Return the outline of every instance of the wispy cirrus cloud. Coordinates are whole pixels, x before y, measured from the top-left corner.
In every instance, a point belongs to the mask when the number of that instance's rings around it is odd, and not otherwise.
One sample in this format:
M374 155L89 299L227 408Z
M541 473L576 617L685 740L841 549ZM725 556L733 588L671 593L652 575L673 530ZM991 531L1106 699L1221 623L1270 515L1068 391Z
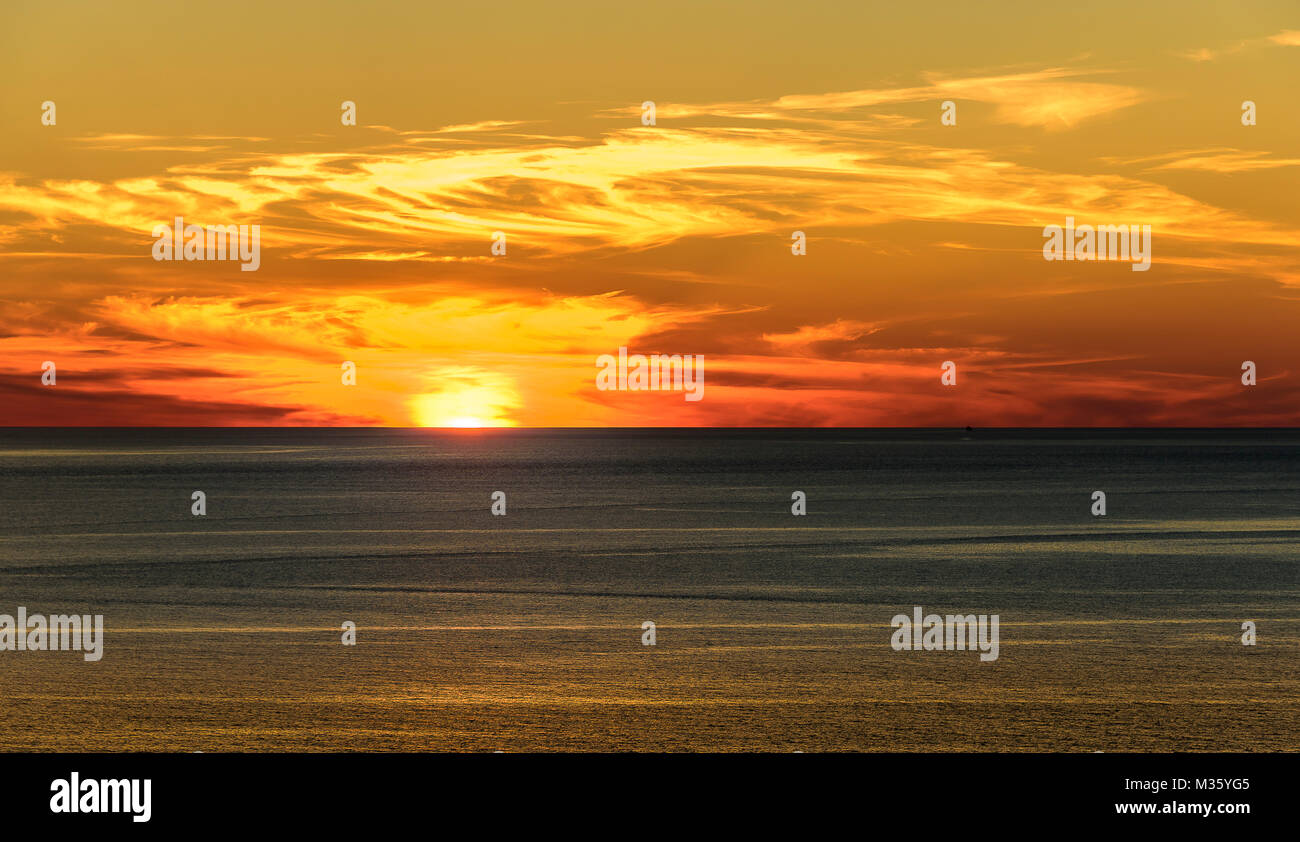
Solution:
M1050 68L1034 71L954 79L927 73L927 84L903 87L866 89L831 93L786 95L774 100L745 102L719 102L704 104L666 103L657 112L668 119L720 116L748 120L818 119L820 115L847 113L886 105L947 100L972 101L995 106L994 119L1006 124L1055 130L1068 128L1100 116L1134 106L1149 98L1136 87L1108 82L1085 81L1083 77L1104 75L1104 71L1063 68ZM890 115L871 115L888 127ZM612 112L633 114L635 108Z
M1215 61L1227 56L1231 56L1249 49L1256 49L1273 45L1290 46L1300 46L1300 30L1284 30L1271 36L1240 40L1227 46L1215 48L1204 47L1192 48L1174 51L1174 55L1184 59L1200 63Z
M602 249L636 251L691 237L727 237L739 231L779 231L810 218L822 226L870 226L901 219L1034 227L1067 214L1088 213L1142 219L1173 238L1300 246L1300 231L1213 206L1152 181L1114 175L1054 172L1010 161L977 149L923 145L905 137L868 139L823 128L752 131L730 126L618 129L587 145L533 143L518 149L490 145L472 149L263 154L234 171L224 162L208 168L106 182L54 180L31 184L0 176L0 210L21 215L0 230L11 243L84 223L133 232L139 254L152 227L179 214L194 222L260 220L263 246L300 257L318 256L381 260L387 255L417 254L423 260L485 255L490 232L505 231L512 243L537 253L559 255ZM1290 160L1231 151L1160 162L1156 168L1197 168L1227 172L1290 165Z
M1174 170L1195 170L1225 174L1292 167L1300 165L1300 157L1279 157L1269 152L1231 148L1212 148L1208 149L1175 151L1152 156L1129 159L1106 158L1108 162L1130 164L1150 164L1145 171Z
M853 320L837 319L833 322L819 325L802 325L796 330L791 332L764 334L761 339L786 352L810 352L817 346L826 343L839 343L857 340L879 330L879 325Z

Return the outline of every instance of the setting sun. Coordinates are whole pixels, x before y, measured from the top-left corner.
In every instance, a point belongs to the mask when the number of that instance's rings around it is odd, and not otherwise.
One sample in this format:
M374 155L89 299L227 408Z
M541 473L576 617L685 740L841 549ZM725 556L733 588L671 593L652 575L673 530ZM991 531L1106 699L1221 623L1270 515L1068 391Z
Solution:
M424 427L469 428L516 426L505 414L506 410L518 403L513 395L507 391L487 386L463 386L441 392L418 395L412 402L412 411L416 425Z

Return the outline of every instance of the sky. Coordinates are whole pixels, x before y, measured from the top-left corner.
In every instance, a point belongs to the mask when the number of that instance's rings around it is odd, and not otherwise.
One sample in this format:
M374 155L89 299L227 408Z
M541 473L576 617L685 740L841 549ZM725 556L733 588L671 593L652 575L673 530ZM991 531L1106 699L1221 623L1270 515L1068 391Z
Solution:
M1041 3L393 3L10 2L0 17L0 425L289 426L1295 426L1300 402L1300 9L1294 2L1091 4L1072 11ZM1139 273L1129 261L1046 261L1044 227L1077 224L1151 226L1151 268ZM599 389L597 359L620 352L702 357L703 397L686 401L683 391ZM260 226L258 270L227 260L155 260L155 225ZM1256 385L1243 385L1243 362L1256 363ZM941 382L945 361L956 364L956 384ZM343 102L355 103L355 125L343 125ZM1255 125L1242 125L1246 100L1255 103ZM794 232L804 232L807 253L793 254ZM944 102L955 105L955 126L942 123ZM344 384L343 363L355 364L355 384Z

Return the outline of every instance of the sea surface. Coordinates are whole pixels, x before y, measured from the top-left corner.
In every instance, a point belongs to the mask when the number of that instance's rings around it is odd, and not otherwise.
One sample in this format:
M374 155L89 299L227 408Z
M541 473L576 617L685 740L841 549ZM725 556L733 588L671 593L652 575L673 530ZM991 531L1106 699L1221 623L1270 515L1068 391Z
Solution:
M103 614L104 658L87 663L78 652L0 651L0 751L52 751L1298 751L1300 744L1300 431L735 430L491 431L260 429L0 429L0 614ZM894 652L891 619L918 606L927 613L999 615L1000 657L984 663L975 651ZM807 494L807 515L791 515L793 491ZM491 515L492 492L506 493L506 516ZM1090 514L1095 490L1107 494L1105 517ZM206 493L206 516L191 514L193 491ZM1258 644L1242 645L1243 622L1256 623ZM342 645L344 621L356 623L356 646ZM656 645L642 645L643 622L656 623Z

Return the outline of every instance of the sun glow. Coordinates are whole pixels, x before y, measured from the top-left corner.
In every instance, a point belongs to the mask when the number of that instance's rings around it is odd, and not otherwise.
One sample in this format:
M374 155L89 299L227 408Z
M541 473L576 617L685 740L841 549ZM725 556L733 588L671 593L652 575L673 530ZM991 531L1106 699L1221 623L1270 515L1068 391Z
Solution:
M445 426L449 427L468 428L477 428L485 426L481 418L474 417L457 417L449 420Z
M415 422L422 427L460 428L508 427L516 425L506 414L508 410L517 405L518 401L509 390L486 386L459 386L440 392L419 395L412 401L412 410Z

